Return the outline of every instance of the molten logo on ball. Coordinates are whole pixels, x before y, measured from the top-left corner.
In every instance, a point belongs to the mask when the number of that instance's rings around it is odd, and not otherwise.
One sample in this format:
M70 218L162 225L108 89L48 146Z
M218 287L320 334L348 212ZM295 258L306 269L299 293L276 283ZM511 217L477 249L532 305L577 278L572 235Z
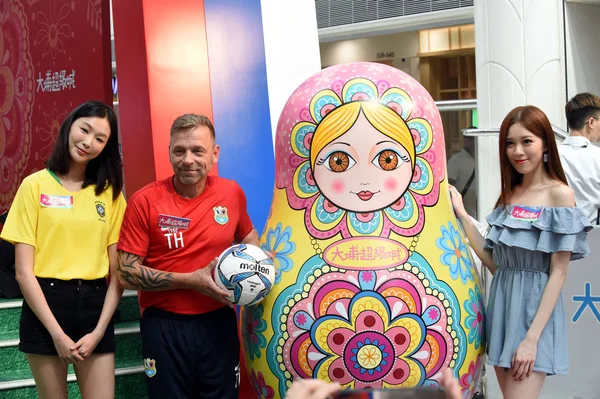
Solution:
M271 268L262 266L260 264L252 263L253 264L245 263L241 263L240 265L240 269L245 270L255 271L268 275L270 274Z
M214 278L217 285L223 289L231 292L230 301L238 305L248 305L258 303L264 299L270 291L274 283L275 273L275 267L273 262L262 249L250 244L238 244L229 248L222 253L215 268Z

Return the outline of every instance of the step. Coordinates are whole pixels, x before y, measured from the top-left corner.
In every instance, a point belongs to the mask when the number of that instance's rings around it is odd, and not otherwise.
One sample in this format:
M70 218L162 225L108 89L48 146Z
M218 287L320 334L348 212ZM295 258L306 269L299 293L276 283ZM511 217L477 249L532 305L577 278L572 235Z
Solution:
M141 339L139 335L139 322L122 322L115 325L116 344L115 365L116 369L124 369L143 366ZM30 369L25 357L18 349L18 332L17 335L5 340L0 341L0 364L11 366L0 368L0 390L7 389L13 385L15 381L32 379ZM69 365L69 373L73 373L72 365Z
M122 368L115 371L116 376L115 385L115 399L144 399L148 398L145 379L142 366L134 367ZM33 379L26 379L28 380L12 381L12 387L0 390L0 399L26 399L37 398L37 393ZM78 386L76 382L76 378L74 374L69 374L67 378L68 395L70 399L81 399Z
M0 341L6 340L13 336L16 331L18 336L21 308L23 299L0 299ZM137 299L137 291L126 290L123 295L117 308L119 321L130 321L139 320L140 316L139 311L139 307Z
M116 399L142 399L147 398L147 394L141 354L141 340L139 336L139 307L137 299L137 291L125 290L117 310L118 320L115 327L117 350L115 355ZM0 365L0 399L11 399L36 398L37 394L34 382L24 355L18 350L20 313L23 300L22 299L0 299ZM69 366L67 379L68 385L69 398L81 398L73 368Z

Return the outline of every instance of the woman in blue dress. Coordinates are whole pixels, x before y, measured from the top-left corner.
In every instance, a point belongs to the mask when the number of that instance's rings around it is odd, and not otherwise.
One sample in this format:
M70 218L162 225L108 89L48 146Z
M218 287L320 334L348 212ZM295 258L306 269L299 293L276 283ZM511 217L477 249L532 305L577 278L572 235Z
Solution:
M464 208L460 194L451 186L450 191L454 209L476 254L493 275L488 304L486 326L488 363L494 366L499 384L505 399L537 398L547 375L568 373L567 331L561 295L561 289L565 280L569 261L582 258L590 254L586 234L591 228L587 220L575 205L574 193L568 185L560 161L552 128L545 114L535 106L515 107L501 124L499 141L501 174L501 192L494 211L486 218L491 228L485 239L481 236Z

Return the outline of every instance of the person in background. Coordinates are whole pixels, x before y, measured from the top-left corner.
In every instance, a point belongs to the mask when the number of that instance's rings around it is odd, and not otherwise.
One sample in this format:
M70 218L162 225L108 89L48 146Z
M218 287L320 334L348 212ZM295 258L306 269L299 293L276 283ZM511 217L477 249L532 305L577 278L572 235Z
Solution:
M24 297L20 321L19 350L25 353L35 381L39 399L67 399L67 366L73 363L78 383L83 398L113 398L115 383L114 353L116 348L112 318L123 291L116 280L116 246L126 203L122 193L123 181L122 165L118 147L118 128L116 116L111 108L100 102L90 101L79 106L70 113L61 125L53 151L44 169L26 177L19 188L3 228L0 238L15 244L16 277ZM110 283L106 285L110 270Z
M566 138L562 144L558 146L561 162L569 184L574 191L576 204L592 224L600 224L600 149L590 142L600 140L600 97L589 93L579 93L565 105L566 116L571 135Z
M460 192L463 197L466 210L472 217L476 217L476 190L475 167L475 161L474 157L475 149L475 137L463 136L464 144L464 148L449 159L447 170L449 183L455 187Z
M449 159L447 169L449 184L455 187L462 195L465 208L471 219L481 234L485 234L488 227L476 219L477 211L475 164L474 153L475 155L475 137L469 136L463 136L464 148ZM471 251L476 265L476 269L481 278L483 272L481 262L471 246ZM476 126L470 126L466 129L476 129Z

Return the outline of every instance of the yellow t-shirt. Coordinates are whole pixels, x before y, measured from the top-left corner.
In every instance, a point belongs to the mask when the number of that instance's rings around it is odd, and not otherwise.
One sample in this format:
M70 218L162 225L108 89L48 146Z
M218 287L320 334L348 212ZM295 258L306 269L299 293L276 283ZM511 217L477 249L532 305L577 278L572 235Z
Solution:
M63 280L82 279L90 280L106 277L109 271L108 246L117 243L126 204L122 192L114 202L112 188L107 189L99 196L95 195L94 186L89 186L77 192L68 191L45 169L25 178L18 190L1 233L0 238L13 243L25 243L35 247L34 258L34 275L43 278L54 278Z

